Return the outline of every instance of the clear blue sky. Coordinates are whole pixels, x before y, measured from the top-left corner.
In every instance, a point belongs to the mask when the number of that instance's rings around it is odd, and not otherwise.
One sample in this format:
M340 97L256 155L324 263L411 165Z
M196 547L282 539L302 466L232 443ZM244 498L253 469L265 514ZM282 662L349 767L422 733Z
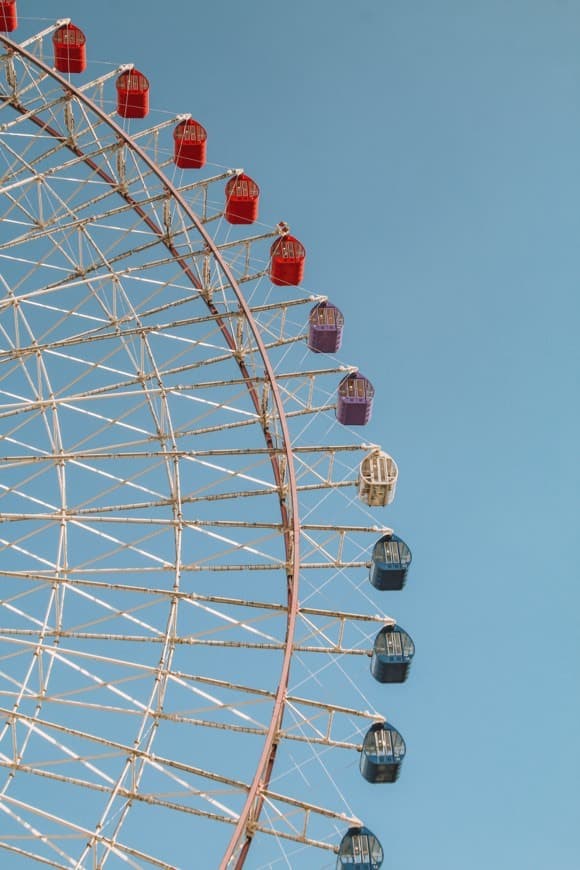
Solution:
M580 4L563 0L377 0L276 3L259 0L76 2L72 0L20 0L22 29L31 30L26 10L50 20L70 15L88 34L91 56L114 64L132 61L152 80L151 106L170 114L189 111L208 127L210 159L227 166L243 166L262 185L264 221L287 220L310 252L305 285L329 295L344 311L348 325L340 358L371 376L378 396L367 435L397 457L401 474L398 496L386 519L411 545L415 557L407 589L384 605L413 634L418 650L409 685L383 705L406 739L408 751L400 782L388 791L367 790L368 812L355 808L382 838L388 870L576 870L580 865L579 802L579 563L574 535L578 520L578 295L580 264ZM317 853L300 863L302 870L319 868L327 857Z

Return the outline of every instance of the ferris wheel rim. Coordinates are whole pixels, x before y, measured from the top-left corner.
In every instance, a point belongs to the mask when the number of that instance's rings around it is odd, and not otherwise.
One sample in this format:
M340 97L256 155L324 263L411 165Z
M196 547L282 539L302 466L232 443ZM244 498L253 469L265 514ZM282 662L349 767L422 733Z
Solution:
M287 841L347 856L351 833L365 831L341 788L335 761L322 756L334 746L359 751L359 719L333 727L334 715L382 721L343 654L371 656L371 622L394 623L390 617L349 612L352 589L376 606L350 571L372 566L359 535L389 531L374 524L327 523L329 503L348 508L357 499L340 487L356 487L359 501L370 507L387 503L382 487L375 502L360 488L362 463L339 451L377 451L378 445L351 442L353 433L336 425L349 422L329 376L358 370L353 366L304 363L303 340L312 352L336 353L314 341L311 323L286 315L292 307L326 299L296 290L279 299L265 279L298 287L302 280L281 282L270 247L270 260L263 256L263 242L290 229L230 236L228 212L210 193L240 169L171 183L166 173L181 165L159 135L184 115L128 131L116 124L104 88L127 64L76 87L41 61L52 27L18 44L4 37L2 105L10 116L0 127L4 159L2 256L5 299L0 306L3 363L0 417L6 419L5 477L0 486L12 531L0 544L9 554L2 613L18 613L19 622L8 621L3 651L39 655L39 665L8 669L13 707L0 734L15 746L0 762L10 772L0 798L21 769L3 811L19 796L29 816L51 821L50 804L29 790L43 772L25 728L38 720L40 739L71 732L69 695L79 694L81 753L65 782L91 790L110 771L104 802L90 814L80 857L58 850L58 834L40 839L49 856L63 855L66 865L131 859L144 844L138 832L144 803L181 811L180 826L194 815L220 822L214 867L242 867L251 844L253 858L279 846L288 864ZM348 811L341 813L305 802L302 767L315 761ZM155 781L157 758L170 785L173 759L187 774L182 796L170 805ZM115 763L98 762L94 777L83 775L99 733L118 756ZM337 705L318 676L329 666L347 680ZM191 752L192 725L238 731L233 742L215 732ZM145 683L116 707L123 666ZM154 839L141 859L174 870L160 855L179 854L179 846L158 847ZM252 671L252 653L239 660L229 653L223 682L218 648L258 650L258 669ZM53 819L65 831L76 831L84 810L63 809ZM89 662L84 685L68 693L67 677L85 658ZM224 806L217 788L193 782L195 775L232 785ZM212 721L195 718L205 707L186 703L193 695L208 698ZM95 709L106 715L104 732L83 719ZM238 694L205 695L195 684L205 682ZM181 745L167 743L171 719L180 725ZM205 647L209 658L193 665L188 651ZM273 783L288 777L284 795L268 787L276 763ZM309 666L310 654L323 652L329 664ZM245 704L262 703L261 713L243 717ZM27 856L56 867L66 866L41 859L39 842ZM50 681L57 646L66 657ZM103 688L91 704L91 683L104 677ZM305 683L316 688L310 698L293 694ZM26 821L11 814L17 838ZM112 653L119 641L130 641L127 653ZM68 739L55 743L65 763ZM298 568L306 590L298 601ZM239 716L260 727L235 726ZM33 498L37 478L45 501ZM270 619L272 627L256 631L258 622ZM245 691L267 700L243 701ZM144 655L131 643L148 641ZM150 606L154 617L134 618ZM330 427L342 434L328 444ZM124 714L118 731L112 713ZM81 602L92 601L85 619ZM350 829L335 846L345 822ZM18 547L30 537L32 551ZM34 718L24 715L35 700ZM162 736L153 752L153 733Z
M12 53L20 55L47 75L99 117L149 168L191 221L208 247L225 275L251 330L264 365L282 432L282 446L287 460L286 469L291 516L289 529L287 502L281 485L280 472L276 456L270 456L274 475L278 480L278 493L282 522L287 528L284 537L288 568L286 577L288 604L283 657L278 687L266 738L243 809L220 865L222 870L228 866L237 852L236 868L242 867L254 833L248 831L248 823L251 815L259 819L264 799L261 793L268 788L275 762L277 747L276 738L284 712L290 672L297 614L299 609L298 591L300 568L300 516L293 450L285 411L274 372L259 329L236 279L213 239L176 187L159 167L128 133L91 99L56 71L19 44L0 32L0 40ZM169 242L161 238L162 242L180 265L193 284L200 289L191 271ZM242 360L237 359L238 364L257 410L255 388ZM61 141L63 136L32 114L30 120ZM63 142L66 147L90 165L90 159L71 143ZM232 340L222 317L214 310L221 329L228 342ZM117 191L138 213L140 208L125 192ZM141 212L142 216L156 233L161 234L153 221ZM268 431L264 421L262 428L266 444L270 448ZM102 178L104 174L99 167L93 166ZM107 178L107 182L113 184L115 180ZM212 303L206 300L211 311Z

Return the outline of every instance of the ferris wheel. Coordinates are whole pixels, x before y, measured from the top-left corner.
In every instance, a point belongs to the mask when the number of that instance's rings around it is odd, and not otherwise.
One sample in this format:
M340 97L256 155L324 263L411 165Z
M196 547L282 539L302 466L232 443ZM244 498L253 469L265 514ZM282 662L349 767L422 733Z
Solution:
M104 868L353 867L378 870L384 858L378 837L365 826L364 808L350 807L348 780L361 777L377 789L397 778L406 747L394 724L365 703L364 684L404 682L415 650L411 638L391 617L378 613L381 591L402 589L411 559L410 548L381 521L381 509L393 501L398 474L395 462L382 448L359 437L374 402L373 384L356 368L336 361L346 318L326 297L303 290L306 249L283 221L274 227L259 224L260 187L241 169L209 171L207 131L188 113L149 123L149 77L129 64L89 77L86 34L66 18L16 43L16 0L0 0L0 582L0 851L13 867Z

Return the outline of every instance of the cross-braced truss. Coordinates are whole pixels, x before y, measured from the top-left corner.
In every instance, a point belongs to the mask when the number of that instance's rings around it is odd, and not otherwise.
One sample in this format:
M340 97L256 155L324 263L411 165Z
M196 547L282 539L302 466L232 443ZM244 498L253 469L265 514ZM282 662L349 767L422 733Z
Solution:
M197 831L212 830L205 842L207 866L242 864L250 843L271 839L334 851L344 827L357 821L338 793L338 810L317 805L303 783L334 776L331 756L360 749L362 733L381 715L363 710L356 682L375 635L390 618L373 614L362 590L373 542L385 530L355 508L358 465L372 445L357 442L334 421L335 385L346 369L332 358L311 355L304 342L308 310L319 298L294 288L273 289L267 277L269 245L279 230L264 226L244 235L223 221L223 186L232 171L197 179L175 169L167 145L172 128L183 116L130 133L115 120L110 93L116 70L75 88L46 65L50 28L18 45L1 35L0 68L0 549L2 585L0 616L0 745L2 833L0 847L9 855L50 867L176 867ZM329 697L327 674L340 673L350 705Z

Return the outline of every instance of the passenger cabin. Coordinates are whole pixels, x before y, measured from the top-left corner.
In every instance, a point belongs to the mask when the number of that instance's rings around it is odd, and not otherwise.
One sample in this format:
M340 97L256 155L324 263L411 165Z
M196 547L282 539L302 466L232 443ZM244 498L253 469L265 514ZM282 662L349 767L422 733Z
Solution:
M61 25L53 34L54 65L57 71L63 73L81 73L85 71L87 65L86 54L86 37L82 30L72 23Z
M377 722L372 725L365 736L360 757L360 768L362 776L371 783L391 783L397 780L405 753L405 743L399 732L392 726L386 722Z
M207 133L204 127L198 122L192 119L186 119L177 124L173 132L174 146L174 163L178 168L187 169L198 169L203 167L206 161Z
M121 73L116 81L117 97L117 111L120 116L126 118L145 118L149 111L149 93L150 87L147 77L135 68Z
M242 173L228 180L225 189L226 203L224 216L227 222L234 225L244 225L251 224L257 220L258 216L260 190L256 182L246 174Z
M310 311L309 318L308 347L316 353L327 353L332 354L338 351L342 342L344 319L342 312L334 305L327 301L322 301L314 306Z
M275 286L298 286L303 279L306 253L303 244L290 234L284 234L273 243L270 250L270 279Z
M407 633L398 626L389 625L382 628L375 640L371 660L371 673L376 680L381 683L400 683L406 680L415 649L413 641Z
M16 0L0 0L0 31L5 32L12 32L17 28L18 24Z
M363 459L360 466L359 479L359 496L362 501L369 506L385 506L392 503L395 497L398 474L398 469L395 461L390 455L380 450L374 450Z
M390 590L401 590L405 585L408 569L412 559L411 551L405 542L397 536L391 533L383 536L376 542L373 549L371 565L369 571L369 578L372 585L381 591Z
M365 827L352 827L347 830L341 841L338 852L336 870L357 868L357 870L378 870L382 866L384 855L382 847L379 841L373 833Z
M338 398L336 416L339 422L345 425L365 425L370 419L373 405L374 389L370 381L359 372L355 371L343 378L340 382L338 388Z

